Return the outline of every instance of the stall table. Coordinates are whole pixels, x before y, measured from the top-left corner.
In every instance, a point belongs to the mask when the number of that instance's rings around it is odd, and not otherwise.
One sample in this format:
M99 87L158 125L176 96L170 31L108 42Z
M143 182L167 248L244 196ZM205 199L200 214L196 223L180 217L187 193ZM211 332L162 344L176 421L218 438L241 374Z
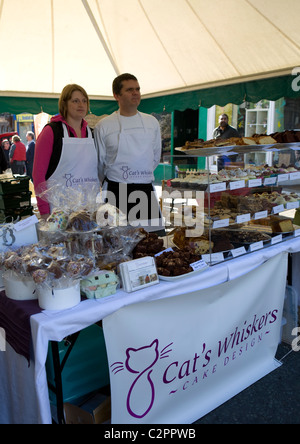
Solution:
M0 423L21 423L48 424L52 422L45 365L48 352L49 341L61 341L67 336L75 333L101 320L106 320L125 308L130 312L132 306L145 302L149 303L169 299L186 294L195 294L199 291L217 286L224 283L233 281L260 267L269 260L283 253L296 253L300 251L300 238L294 238L284 242L210 267L200 273L185 277L184 280L162 281L157 285L131 293L118 290L115 294L103 299L85 300L71 309L57 312L45 311L32 315L30 319L34 359L30 361L30 366L25 358L14 351L8 343L5 352L0 352ZM283 305L284 294L282 294L282 303ZM108 355L111 353L109 344ZM154 335L155 337L155 326L153 326ZM135 336L139 336L138 330ZM115 418L116 423L120 420Z

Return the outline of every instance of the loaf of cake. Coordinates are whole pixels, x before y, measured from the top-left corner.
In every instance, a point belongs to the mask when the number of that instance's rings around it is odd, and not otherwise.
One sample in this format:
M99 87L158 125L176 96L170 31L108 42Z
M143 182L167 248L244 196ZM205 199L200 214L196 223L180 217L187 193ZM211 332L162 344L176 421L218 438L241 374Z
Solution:
M256 143L255 139L251 137L243 137L242 140L243 141L243 145L255 145Z
M294 231L294 227L291 219L281 219L283 220L277 219L272 219L271 222L272 231L275 233L285 233L292 232Z
M276 143L276 140L272 137L267 135L265 136L259 136L256 138L255 139L257 144L264 145L268 145Z

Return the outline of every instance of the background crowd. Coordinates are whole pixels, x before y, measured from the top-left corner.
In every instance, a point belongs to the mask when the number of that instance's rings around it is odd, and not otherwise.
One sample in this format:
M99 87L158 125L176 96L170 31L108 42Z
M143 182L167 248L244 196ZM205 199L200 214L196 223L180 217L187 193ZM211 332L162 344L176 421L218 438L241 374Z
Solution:
M2 142L0 152L0 172L1 174L8 169L11 169L13 174L28 175L33 182L32 174L35 150L34 132L28 131L26 135L27 142L26 145L22 142L20 137L17 135L12 136L10 139L4 139Z

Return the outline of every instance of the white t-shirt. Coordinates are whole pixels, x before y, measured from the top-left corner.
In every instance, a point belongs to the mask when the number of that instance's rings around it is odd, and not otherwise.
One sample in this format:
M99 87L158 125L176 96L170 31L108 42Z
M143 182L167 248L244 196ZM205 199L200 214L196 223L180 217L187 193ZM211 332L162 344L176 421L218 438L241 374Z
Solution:
M159 123L154 116L140 112L133 116L129 117L118 115L118 111L113 113L99 121L94 130L94 135L95 143L98 154L98 170L101 182L105 178L107 171L107 166L113 164L116 158L118 150L119 138L120 130L121 132L120 121L124 131L128 130L143 134L147 129L147 137L151 136L154 155L154 164L146 166L153 170L157 167L160 161L161 153L161 135Z

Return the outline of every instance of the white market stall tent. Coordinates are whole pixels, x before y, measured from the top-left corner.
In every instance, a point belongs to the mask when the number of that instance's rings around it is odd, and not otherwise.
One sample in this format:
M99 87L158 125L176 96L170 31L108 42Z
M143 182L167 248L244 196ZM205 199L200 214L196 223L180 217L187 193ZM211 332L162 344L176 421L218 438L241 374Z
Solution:
M236 99L230 94L231 99L244 100L248 92L239 86L263 79L290 78L293 69L300 64L300 35L299 30L300 2L296 0L230 0L225 1L218 0L93 0L0 0L0 33L1 55L0 84L0 112L9 105L8 112L21 112L20 107L28 106L21 111L38 112L54 99L57 108L57 99L63 87L69 83L78 83L86 89L92 100L106 105L105 113L115 106L111 89L112 79L122 72L130 72L138 77L144 99L149 99L172 96L177 93L181 99L186 93L192 93L191 97L197 97L197 105L208 106L221 103L223 99L210 93L226 86L238 85L239 93ZM299 92L290 88L293 95ZM53 113L53 108L44 110Z

